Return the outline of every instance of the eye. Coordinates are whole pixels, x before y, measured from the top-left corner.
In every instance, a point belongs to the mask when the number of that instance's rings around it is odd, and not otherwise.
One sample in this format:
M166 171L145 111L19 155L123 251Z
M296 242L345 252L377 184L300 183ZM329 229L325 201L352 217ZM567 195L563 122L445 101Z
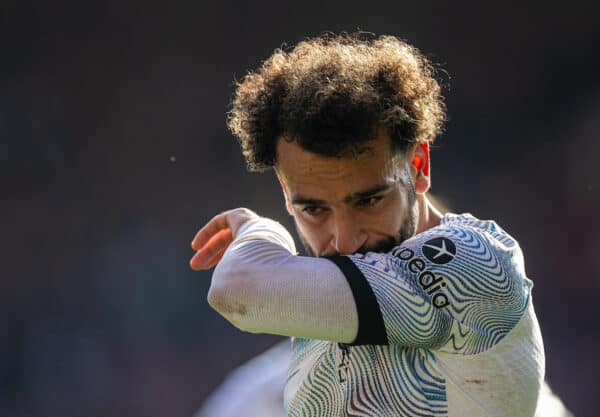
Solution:
M303 213L305 213L310 216L315 217L320 215L324 213L327 209L326 207L318 206L305 206L302 210Z
M357 200L356 205L362 207L371 207L377 205L383 198L383 196L374 196L366 198Z

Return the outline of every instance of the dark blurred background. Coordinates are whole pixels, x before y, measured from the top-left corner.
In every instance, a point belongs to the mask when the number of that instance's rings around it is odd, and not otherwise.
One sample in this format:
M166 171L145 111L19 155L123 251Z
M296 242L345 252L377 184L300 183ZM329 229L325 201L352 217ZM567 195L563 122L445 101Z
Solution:
M218 2L22 2L2 0L0 7L0 161L2 193L2 272L0 282L0 416L190 416L232 368L279 340L273 336L241 334L210 309L205 301L211 273L193 273L188 267L190 239L209 217L227 208L246 206L291 225L273 174L247 174L236 141L227 131L224 120L235 82L277 48L325 31L360 30L396 35L411 42L450 74L443 77L450 120L433 150L433 192L454 210L496 220L519 240L526 256L527 273L535 281L534 298L546 345L548 382L577 416L597 415L600 408L600 332L598 303L600 299L599 159L600 155L600 31L598 2L535 3L419 1L401 2L321 1L293 3L222 0Z

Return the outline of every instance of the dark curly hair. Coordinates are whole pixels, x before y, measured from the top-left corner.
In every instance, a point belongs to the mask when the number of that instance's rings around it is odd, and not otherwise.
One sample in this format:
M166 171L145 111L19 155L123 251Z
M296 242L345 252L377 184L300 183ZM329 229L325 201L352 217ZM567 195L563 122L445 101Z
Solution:
M301 42L288 53L278 48L259 70L248 74L238 85L228 117L228 127L238 138L249 169L253 171L262 171L276 164L276 143L281 137L295 141L306 150L326 156L340 156L351 150L359 149L361 144L373 138L378 126L388 130L395 150L405 151L410 144L432 142L441 130L446 116L438 82L434 79L434 68L417 49L392 36L365 39L360 33L322 36Z

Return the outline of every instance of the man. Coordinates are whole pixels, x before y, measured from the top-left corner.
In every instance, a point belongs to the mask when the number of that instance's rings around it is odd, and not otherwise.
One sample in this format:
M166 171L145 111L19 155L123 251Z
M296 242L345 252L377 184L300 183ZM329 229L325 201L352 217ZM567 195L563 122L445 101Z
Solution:
M531 297L532 282L525 276L522 254L516 241L494 222L479 220L470 215L442 215L429 200L430 174L429 144L437 137L444 121L444 108L431 66L417 50L391 36L365 41L351 35L316 39L300 43L290 54L278 50L257 72L247 76L238 88L228 125L239 138L250 169L261 170L273 167L281 184L288 211L294 218L299 234L312 258L297 256L292 238L282 226L247 209L234 209L216 216L196 234L191 246L197 251L190 263L193 269L207 269L217 265L208 297L210 305L241 330L293 336L291 362L285 386L285 407L289 416L534 416L543 380L544 352Z

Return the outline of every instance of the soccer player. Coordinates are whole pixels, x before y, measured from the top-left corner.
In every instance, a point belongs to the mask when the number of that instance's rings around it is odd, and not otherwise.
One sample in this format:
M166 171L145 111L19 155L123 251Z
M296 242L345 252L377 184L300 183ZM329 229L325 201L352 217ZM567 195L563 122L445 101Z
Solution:
M445 112L430 64L416 49L393 37L363 40L353 36L315 38L301 43L291 52L276 51L257 72L248 75L238 87L228 125L239 138L250 169L261 170L273 167L281 184L287 208L311 257L297 256L293 240L284 227L247 209L234 209L217 215L196 234L191 246L197 251L189 263L194 270L216 267L208 297L210 305L241 330L292 336L292 356L283 397L288 416L534 416L544 376L543 345L532 302L532 282L526 277L520 245L494 221L479 220L471 215L441 214L427 197L431 179L429 147L442 127Z

